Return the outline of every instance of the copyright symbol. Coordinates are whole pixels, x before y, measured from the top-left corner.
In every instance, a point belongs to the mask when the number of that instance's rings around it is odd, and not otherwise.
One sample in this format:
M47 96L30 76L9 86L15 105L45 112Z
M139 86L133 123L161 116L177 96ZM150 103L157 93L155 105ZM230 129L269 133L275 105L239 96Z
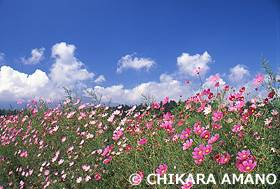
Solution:
M141 182L143 178L142 177L142 176L136 173L132 173L134 174L130 175L129 180L130 184L135 185L139 185Z

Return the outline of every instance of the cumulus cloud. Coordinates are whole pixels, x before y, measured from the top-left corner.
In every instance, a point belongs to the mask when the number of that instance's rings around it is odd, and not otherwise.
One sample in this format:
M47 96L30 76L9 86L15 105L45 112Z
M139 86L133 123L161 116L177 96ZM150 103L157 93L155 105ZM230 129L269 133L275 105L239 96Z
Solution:
M74 55L75 47L74 45L69 45L63 42L55 44L52 48L52 57L54 58L54 62L51 67L48 75L44 72L38 69L34 73L30 75L17 71L10 67L6 66L2 66L0 72L0 97L1 101L7 101L33 98L34 99L41 97L46 100L52 99L53 100L57 100L62 98L64 94L63 86L69 89L76 89L85 88L88 86L84 83L89 79L94 78L94 74L90 72L85 68L83 63L78 60ZM26 60L34 63L39 59L34 58L36 53L32 53L32 57ZM106 78L100 76L96 81L101 81ZM41 47L41 52L45 51Z
M74 45L69 45L64 42L63 42L55 44L52 48L52 55L51 55L55 60L54 64L51 67L49 76L51 80L59 86L63 87L74 88L76 84L80 85L82 81L88 80L89 79L93 79L94 75L94 73L88 72L86 68L81 68L85 65L77 59L74 55L75 47Z
M6 66L2 66L0 72L0 96L2 100L6 99L7 100L17 100L21 98L28 97L37 97L40 92L40 90L44 88L49 81L49 79L46 74L46 73L41 71L37 69L34 73L30 75L17 71L10 67Z
M248 76L250 76L250 74L246 66L244 65L243 65L238 64L238 65L234 66L236 67L230 68L230 75L228 76L231 83L238 83L244 81L244 79Z
M187 53L182 53L182 55L181 56L177 58L177 65L179 70L179 74L190 76L192 76L195 74L193 73L198 67L202 68L200 73L203 77L205 75L210 68L209 68L208 64L212 62L211 56L209 55L207 51L206 51L201 55L197 54L195 55L191 55Z
M143 83L131 89L125 89L123 84L121 84L108 87L95 86L93 89L87 89L91 90L97 94L102 96L102 102L108 102L111 98L111 102L114 103L136 104L141 103L141 94L148 94L155 97L157 101L162 101L168 95L170 99L179 100L180 95L188 96L189 95L193 95L189 89L179 81L172 78L172 76L163 73L160 77L160 82L156 82L152 81L151 82Z
M95 83L99 84L107 80L105 79L104 75L100 75L97 79L94 80Z
M44 48L39 48L41 49L34 48L36 49L32 49L31 53L31 57L30 57L27 59L26 59L23 57L21 57L21 60L24 64L29 65L27 64L32 65L37 64L43 59L43 55L45 50Z
M123 57L118 61L118 64L117 73L122 73L122 71L126 69L130 69L141 70L142 68L146 68L147 71L153 66L156 64L155 61L154 61L149 58L142 58L134 57L133 59L133 55L127 55Z

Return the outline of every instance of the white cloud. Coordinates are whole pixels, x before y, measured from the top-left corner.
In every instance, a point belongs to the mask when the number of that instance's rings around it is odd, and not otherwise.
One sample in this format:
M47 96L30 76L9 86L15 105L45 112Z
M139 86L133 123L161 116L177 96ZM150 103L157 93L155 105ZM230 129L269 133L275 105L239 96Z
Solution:
M25 64L34 65L34 64L38 64L43 58L44 50L46 49L42 48L39 48L41 49L34 48L36 49L32 49L31 53L31 57L27 59L26 59L23 57L21 57L21 61Z
M54 62L51 67L49 75L42 71L37 69L34 73L30 75L17 71L10 67L6 66L2 66L0 72L0 97L1 101L16 101L22 99L28 99L30 98L37 99L41 96L45 101L50 99L55 100L61 99L65 94L62 86L72 90L79 89L88 87L86 86L85 81L94 77L94 74L90 72L83 68L84 64L76 59L74 55L75 47L74 45L68 45L63 42L54 45L52 49L52 57L54 58ZM35 59L30 58L29 60L34 62ZM99 77L99 81L102 81L102 77Z
M236 67L230 68L230 75L228 76L231 83L236 83L243 82L246 76L250 76L250 74L246 66L244 65L243 65L238 64L238 65L234 66Z
M94 80L95 83L99 84L107 80L105 79L104 75L100 75L97 79Z
M141 94L148 94L155 97L158 102L163 100L168 95L170 99L179 100L180 95L184 95L185 98L193 95L189 88L182 84L177 80L173 79L170 75L162 74L160 77L160 82L153 82L153 81L145 83L140 84L132 89L125 89L123 85L121 84L108 87L95 86L94 89L88 89L94 91L98 96L102 95L102 101L107 102L111 99L112 103L129 104L136 104L141 103Z
M134 59L133 59L132 55L127 55L123 57L118 61L118 64L117 73L121 73L124 69L132 69L139 70L143 68L146 68L147 71L153 66L156 64L155 61L154 61L149 58L142 58L134 57Z
M197 54L195 55L191 55L187 53L183 53L180 57L177 58L177 65L179 69L179 74L190 76L194 76L193 72L199 67L201 68L201 72L200 73L203 77L209 69L210 69L208 65L208 64L212 62L211 56L206 51L201 55Z
M2 66L0 72L0 98L3 100L18 100L21 98L27 97L31 98L34 97L39 97L38 94L39 94L41 89L42 89L46 86L49 81L49 79L46 74L40 70L37 69L33 74L29 75L20 72L15 70L10 67L6 66Z
M78 85L83 81L90 79L93 79L94 75L94 73L88 72L86 68L81 68L85 65L77 59L74 55L75 47L74 45L69 45L64 42L63 42L55 44L52 48L52 57L56 59L50 70L51 72L49 75L50 79L59 86L63 87L74 88L78 83Z

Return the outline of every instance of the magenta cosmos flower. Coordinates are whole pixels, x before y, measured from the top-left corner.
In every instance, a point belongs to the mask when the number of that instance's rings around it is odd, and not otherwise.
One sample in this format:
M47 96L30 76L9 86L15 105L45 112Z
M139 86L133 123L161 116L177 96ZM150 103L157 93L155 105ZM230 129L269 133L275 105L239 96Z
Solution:
M208 140L210 136L210 132L207 130L206 130L202 132L201 137L203 139L207 139Z
M209 154L212 150L212 145L206 145L206 147L203 146L202 150L202 154L205 155Z
M242 172L249 172L254 169L254 167L258 164L255 162L252 161L254 160L246 160L241 163L236 163L237 168Z
M234 125L234 128L231 130L234 132L238 132L242 130L243 129L242 125L238 122L238 125Z
M219 124L215 123L212 124L213 128L218 129L218 130L222 128L221 127Z
M204 156L202 155L197 155L192 157L197 160L194 161L196 162L194 163L201 164L204 160Z
M214 113L213 117L212 118L214 122L221 120L223 117L223 113L221 111L217 111L217 113Z
M196 134L200 134L206 129L204 127L200 128L201 127L194 127L194 130L193 130Z
M110 155L109 158L105 159L103 162L103 164L106 164L110 162L112 157Z
M162 103L162 105L164 105L169 101L169 97L167 96Z
M230 160L230 156L227 152L227 155L223 155L225 156L219 158L219 162L223 164L224 164Z
M185 182L181 188L182 189L188 189L193 187L193 182L192 182L190 178L190 180L186 179L185 178Z
M189 140L187 140L186 143L183 144L183 150L186 150L192 146L193 140L191 139Z
M219 137L219 134L215 134L215 136L212 136L210 140L208 140L208 144L210 144L216 142Z
M246 150L242 150L242 152L238 152L239 157L235 157L240 160L245 160L250 154L250 150L244 151Z
M242 117L242 121L244 121L244 122L249 120L249 116L246 112Z
M164 128L168 133L172 133L175 129L176 128L172 128L173 121L165 121Z
M147 141L147 139L145 138L142 139L141 138L139 142L138 140L138 144L139 146L146 143Z
M137 174L135 178L134 176L133 183L133 185L138 185L143 179L143 174L139 174L141 175Z
M257 75L255 80L255 78L252 80L254 80L253 84L258 84L262 82L264 78L262 75L263 74L259 75L261 76Z
M162 175L166 173L167 169L167 167L165 163L164 165L160 165L158 170L157 168L156 171L158 173L160 174L158 175Z
M182 131L182 136L181 134L180 139L184 139L188 138L191 132L191 128L187 128L186 130Z

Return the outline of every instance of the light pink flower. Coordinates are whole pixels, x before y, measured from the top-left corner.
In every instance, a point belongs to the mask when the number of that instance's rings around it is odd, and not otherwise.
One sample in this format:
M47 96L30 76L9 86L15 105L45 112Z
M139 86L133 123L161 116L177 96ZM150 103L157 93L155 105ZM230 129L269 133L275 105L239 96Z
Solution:
M215 75L209 80L214 83L215 82L219 79L219 76L217 75Z
M255 78L252 80L254 80L253 84L258 84L262 82L264 78L262 75L263 74L259 75L261 76L257 75L255 80Z

